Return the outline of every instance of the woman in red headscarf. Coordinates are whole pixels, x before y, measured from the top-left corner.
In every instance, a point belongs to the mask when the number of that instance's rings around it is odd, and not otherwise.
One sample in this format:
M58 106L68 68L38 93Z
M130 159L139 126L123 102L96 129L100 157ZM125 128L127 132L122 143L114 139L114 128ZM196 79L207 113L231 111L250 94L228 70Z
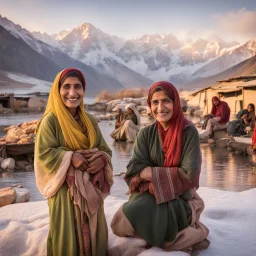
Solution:
M83 101L86 85L85 79L81 71L74 69L67 69L60 72L56 77L51 88L46 110L43 117L40 122L36 136L35 151L35 159L34 163L37 187L44 197L48 199L50 223L47 244L47 255L82 255L103 256L107 255L107 248L108 232L103 207L104 199L108 194L113 183L111 159L111 151L107 145L101 133L96 120L93 116L85 112Z
M193 124L185 119L181 108L179 95L175 87L171 84L162 80L152 85L149 91L148 98L148 104L156 121L155 123L140 130L134 146L133 156L128 165L125 180L129 187L131 194L129 201L122 206L116 213L112 221L111 226L114 233L118 236L135 236L143 238L147 243L148 246L156 246L168 251L181 250L185 251L202 249L209 247L209 241L206 239L209 231L199 220L200 213L203 211L204 205L202 200L195 191L199 186L199 179L201 167L201 158L199 136L197 131Z
M251 143L252 156L253 162L256 163L256 127L255 125L252 137L252 145Z
M214 131L218 130L222 130L227 128L227 126L226 125L229 120L230 116L230 109L227 103L223 101L220 101L218 97L214 96L212 99L212 109L210 115L207 115L208 117L206 128L207 129L209 138L212 138L214 135Z

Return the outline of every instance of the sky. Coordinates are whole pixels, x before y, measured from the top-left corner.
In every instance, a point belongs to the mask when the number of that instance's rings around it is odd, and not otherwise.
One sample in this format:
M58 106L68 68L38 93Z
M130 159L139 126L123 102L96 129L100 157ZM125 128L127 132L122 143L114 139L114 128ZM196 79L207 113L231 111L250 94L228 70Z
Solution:
M31 31L38 31L50 34L56 33L62 30L75 28L83 23L88 22L92 24L106 33L129 39L138 38L145 34L162 34L171 33L181 40L202 38L211 39L218 37L228 41L237 41L241 43L256 37L256 0L217 0L213 1L195 0L105 0L75 0L71 1L67 0L1 0L1 5L0 14L14 22Z

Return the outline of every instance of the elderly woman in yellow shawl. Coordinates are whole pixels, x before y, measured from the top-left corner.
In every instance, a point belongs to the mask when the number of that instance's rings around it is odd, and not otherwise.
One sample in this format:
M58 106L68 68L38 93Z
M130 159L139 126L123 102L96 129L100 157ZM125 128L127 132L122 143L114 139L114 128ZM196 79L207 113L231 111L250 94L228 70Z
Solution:
M107 253L108 232L103 207L103 200L109 194L110 188L113 183L111 159L111 151L107 145L100 131L96 120L89 114L85 112L83 102L86 84L83 74L78 69L67 69L57 74L51 89L46 110L43 117L40 122L37 132L35 147L35 166L36 182L39 189L43 196L48 199L50 222L49 233L47 243L47 255L80 255L105 256Z

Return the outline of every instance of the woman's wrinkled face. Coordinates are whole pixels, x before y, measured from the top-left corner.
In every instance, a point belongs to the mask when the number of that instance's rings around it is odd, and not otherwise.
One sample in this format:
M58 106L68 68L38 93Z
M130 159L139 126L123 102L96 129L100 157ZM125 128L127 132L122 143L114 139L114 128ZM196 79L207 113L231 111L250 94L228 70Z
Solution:
M71 114L74 115L76 112L77 107L79 106L83 99L84 95L84 90L82 84L77 77L67 77L64 81L60 88L60 95L63 102Z
M127 110L128 114L133 114L133 110L132 109L128 107Z
M213 100L213 103L216 107L218 105L220 101L218 100Z
M163 91L157 91L152 95L151 104L151 111L153 116L162 126L165 130L169 127L171 118L173 114L173 100Z
M253 111L253 109L249 104L247 108L247 109L249 113Z

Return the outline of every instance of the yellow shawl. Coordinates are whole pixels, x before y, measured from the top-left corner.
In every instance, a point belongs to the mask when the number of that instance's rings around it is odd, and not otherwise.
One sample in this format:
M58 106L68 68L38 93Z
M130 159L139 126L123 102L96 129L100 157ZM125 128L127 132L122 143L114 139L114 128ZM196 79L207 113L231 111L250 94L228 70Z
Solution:
M73 151L81 149L90 149L95 147L96 143L96 132L94 127L84 110L84 104L82 100L79 106L79 115L81 120L87 129L88 131L88 137L83 133L81 128L65 106L61 98L59 91L59 83L61 75L63 71L60 71L57 75L52 85L46 109L43 118L50 112L54 114L58 120L66 143L69 148Z

